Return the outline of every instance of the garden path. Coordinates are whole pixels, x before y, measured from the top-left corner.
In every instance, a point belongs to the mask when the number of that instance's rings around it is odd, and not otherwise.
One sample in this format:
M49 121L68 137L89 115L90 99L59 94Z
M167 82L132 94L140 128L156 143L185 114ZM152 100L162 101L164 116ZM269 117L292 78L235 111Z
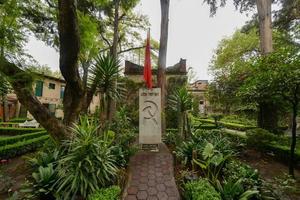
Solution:
M136 155L131 158L129 166L129 179L125 193L123 200L137 200L141 199L150 200L180 200L180 196L175 182L173 164L173 157L164 144L160 144L159 147L159 152L139 151Z

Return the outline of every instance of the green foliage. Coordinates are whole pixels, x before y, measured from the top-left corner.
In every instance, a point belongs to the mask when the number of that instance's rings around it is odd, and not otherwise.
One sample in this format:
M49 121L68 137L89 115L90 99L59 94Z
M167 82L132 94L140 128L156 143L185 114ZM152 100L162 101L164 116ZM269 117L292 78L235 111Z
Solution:
M38 132L29 134L14 136L10 137L0 138L0 146L4 146L6 145L15 143L20 141L24 141L35 138L42 136L47 134L46 131L40 131L42 132Z
M222 121L220 121L218 122L219 126L220 126L230 129L241 131L244 131L255 128L255 126L251 125L247 125L235 123ZM215 121L211 119L204 119L200 118L195 120L203 123L208 123L215 124Z
M109 55L99 55L99 56L95 58L95 63L90 70L91 75L90 80L92 87L95 86L101 94L102 96L100 100L100 112L102 113L104 119L108 118L110 114L110 104L112 99L115 99L119 97L119 92L117 86L117 80L119 75L120 69L120 61L117 59Z
M168 93L167 98L167 102L168 102L166 110L166 119L167 123L166 124L167 128L179 128L178 126L179 122L178 124L178 113L176 108L175 110L171 107L175 107L169 104L169 99L172 94L173 96L173 93ZM178 90L179 90L179 88L185 87L187 83L187 77L185 76L182 76L178 77L172 77L168 78L167 83L167 91L171 91L172 92Z
M46 151L40 151L34 156L36 157L30 158L29 157L28 162L33 169L36 170L40 168L38 167L46 167L50 164L51 164L53 168L53 166L57 166L57 162L59 158L60 154L60 152L56 149L54 147L54 150L48 152Z
M9 122L18 123L22 123L26 121L27 120L29 119L25 118L14 118L9 120L11 121Z
M248 118L247 116L239 115L224 115L224 116L221 121L223 122L227 122L236 124L240 124L250 126L254 126L256 125L256 121Z
M209 182L207 179L199 179L199 180L186 183L184 186L184 195L187 200L221 200L221 196L220 195Z
M128 116L129 112L126 106L122 106L124 107L120 107L116 114L115 118L112 125L111 126L112 131L116 132L115 136L113 144L114 144L113 153L118 161L117 165L121 167L125 167L129 160L130 156L134 154L136 152L136 148L132 145L134 142L136 138L136 130L132 127L131 120Z
M273 141L276 141L277 137L273 134L269 132L266 130L259 128L255 128L257 129L252 129L247 131L246 133L247 139L247 145L261 149L265 148L265 147Z
M10 86L9 82L6 79L1 73L0 76L1 74L0 79L0 100L3 101L5 97L9 92L11 87Z
M173 92L168 98L168 105L172 110L177 112L178 120L179 124L178 125L179 133L181 137L186 139L190 133L190 126L188 113L192 108L192 98L193 100L192 94L188 91L186 87L184 86L173 91Z
M53 187L55 183L57 180L57 172L54 167L52 163L51 163L46 166L45 167L41 166L38 168L36 172L32 173L33 181L31 182L27 182L27 183L21 191L21 192L25 193L26 197L26 199L33 199L37 198L42 199L47 199L52 200L56 199L53 195L55 192L55 188Z
M228 162L223 170L223 179L227 181L228 182L234 183L238 181L240 182L244 190L258 190L261 186L262 183L257 170L252 168L248 165L236 160L230 160L232 161Z
M166 144L170 144L174 145L179 143L180 140L178 132L178 129L168 129L166 130L166 134L164 140L164 141Z
M220 177L220 174L223 168L225 163L234 155L230 153L224 154L221 152L216 150L213 144L209 143L207 143L202 153L201 158L197 159L194 159L193 162L199 166L205 177L209 179L214 185Z
M202 156L202 153L207 144L210 143L214 145L214 149L217 151L224 153L224 155L231 154L233 153L232 145L230 141L226 138L220 130L203 130L199 129L192 133L192 136L191 140L182 142L179 146L176 147L176 152L175 150L176 156L185 164L191 165L192 159L193 151L197 151L197 156Z
M0 159L4 159L16 157L16 156L21 155L25 153L33 151L42 146L43 144L49 137L48 135L47 135L23 141L20 141L16 143L0 147Z
M182 87L180 88L175 90L169 98L169 105L171 108L179 113L181 113L185 112L189 110L191 110L192 106L192 98L193 100L191 93L190 94L186 87Z
M88 200L118 200L120 198L121 190L119 186L112 186L108 188L104 188L100 189L93 193L94 194L89 195Z
M26 36L25 32L24 27L21 20L20 19L22 12L22 7L21 5L22 3L16 0L6 0L4 3L0 4L0 57L5 55L3 54L14 53L23 53L22 49L26 40Z
M31 133L44 131L44 129L42 128L22 128L6 127L0 127L0 135L7 135L11 136L18 135L30 134Z
M104 187L113 182L117 173L116 161L114 155L112 154L113 148L112 143L114 135L109 132L105 132L104 135L99 136L97 133L97 124L90 124L90 123L87 117L81 119L80 125L76 125L71 129L75 136L70 140L65 142L63 146L64 146L66 153L58 160L58 171L57 192L65 199L74 199L78 194L86 198L90 194L94 192L99 188Z
M244 190L242 184L241 185L241 180L238 180L235 182L228 181L230 182L224 181L222 185L218 180L217 183L217 188L220 193L221 193L222 199L227 200L237 199L240 200L247 200L251 197L259 193L259 191L255 190Z

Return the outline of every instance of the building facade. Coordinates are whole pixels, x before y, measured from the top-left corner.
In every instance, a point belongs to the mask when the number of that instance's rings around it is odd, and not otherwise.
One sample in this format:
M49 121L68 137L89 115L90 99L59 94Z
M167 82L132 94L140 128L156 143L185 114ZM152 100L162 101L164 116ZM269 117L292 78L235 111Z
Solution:
M199 102L199 112L200 114L205 115L210 112L209 102L206 97L206 95L208 87L208 80L198 80L193 83L190 83L188 89L193 95L195 97L194 99Z
M35 82L33 86L33 90L34 94L37 98L45 107L49 109L50 113L57 117L57 118L62 119L64 115L63 112L63 100L65 89L66 83L64 79L54 77L42 74L37 74ZM19 103L17 96L13 93L7 95L8 108L9 117L10 119L16 117L33 119L32 115L28 112L26 108ZM99 97L95 95L91 103L89 110L90 113L94 113L97 108L97 105L99 105ZM0 119L3 115L3 106L0 106Z

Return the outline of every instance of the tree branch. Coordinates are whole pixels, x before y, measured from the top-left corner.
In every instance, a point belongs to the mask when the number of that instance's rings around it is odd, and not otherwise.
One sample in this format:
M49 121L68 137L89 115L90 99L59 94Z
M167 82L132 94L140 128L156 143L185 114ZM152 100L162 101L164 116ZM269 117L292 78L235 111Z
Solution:
M0 60L0 72L9 78L9 80L14 90L17 95L19 101L22 105L26 107L33 116L48 132L55 140L59 142L66 138L70 134L65 126L58 120L53 116L52 116L47 108L41 104L41 102L34 96L32 86L33 79L28 73L22 70L14 64L9 62L5 58L1 57Z

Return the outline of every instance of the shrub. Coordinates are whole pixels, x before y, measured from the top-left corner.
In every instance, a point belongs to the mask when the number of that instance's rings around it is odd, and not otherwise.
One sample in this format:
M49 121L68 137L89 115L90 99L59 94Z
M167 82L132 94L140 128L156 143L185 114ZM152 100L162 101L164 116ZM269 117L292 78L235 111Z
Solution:
M113 132L108 132L101 136L97 135L98 127L96 124L90 123L87 117L81 119L79 125L75 125L72 129L74 136L71 140L67 141L63 144L64 148L63 156L58 160L58 172L57 191L63 199L74 199L78 196L85 198L90 194L101 188L111 184L115 179L118 170L116 166L116 161L112 151L113 149L112 142L114 138Z
M167 144L174 144L172 145L178 144L179 138L179 134L178 129L167 129L166 131L166 135L164 139L164 142Z
M10 120L10 122L21 123L25 122L25 121L29 119L26 118L14 118Z
M44 167L40 166L36 172L32 173L33 178L32 182L27 182L22 191L21 189L22 192L26 194L26 198L29 199L36 199L36 198L40 199L55 200L56 198L54 197L55 191L54 185L57 180L57 172L54 167L52 163Z
M10 144L17 143L15 142L23 141L39 137L47 134L47 132L46 131L43 131L39 132L28 134L16 136L3 138L0 138L0 146L4 146Z
M21 128L5 127L0 127L0 135L10 135L8 136L20 135L36 132L44 131L46 129L40 128Z
M249 125L240 124L236 123L227 122L219 121L218 124L223 127L230 129L241 131L244 131L255 128L255 126ZM214 120L212 119L196 119L200 122L205 123L215 124Z
M221 152L225 155L227 154L231 154L233 151L232 144L228 139L227 137L224 137L223 133L219 130L213 129L215 130L203 130L199 129L192 133L192 137L190 141L184 142L183 142L178 146L176 148L175 152L177 157L185 164L191 164L192 159L193 149L198 154L196 155L201 156L204 149L207 144L209 143L213 144L215 150Z
M260 149L264 149L266 145L272 142L277 140L277 136L271 133L266 130L259 128L255 128L257 129L252 129L247 131L246 133L247 139L247 145L251 147L254 147Z
M221 196L220 195L209 182L207 179L199 179L199 180L186 183L184 186L184 195L187 200L221 200Z
M208 143L214 144L213 145L216 150L225 154L230 153L232 153L233 150L231 141L226 137L225 136L222 130L217 129L209 130L203 130L199 129L194 132L192 136L193 140L198 143L201 147L202 152L204 148Z
M193 160L200 168L205 177L209 179L214 185L219 178L220 178L220 174L225 164L228 160L228 159L232 157L232 152L222 153L222 151L217 151L212 143L207 143L199 159L195 159Z
M248 165L238 161L234 160L233 160L226 164L226 165L224 169L223 170L223 179L227 181L228 182L235 182L239 180L240 180L241 184L242 185L244 190L250 190L248 189L254 190L252 189L257 190L261 187L262 181L259 176L259 174L257 170Z
M19 123L11 122L0 122L0 127L14 127L19 125Z
M108 188L103 188L98 190L89 196L88 200L119 200L120 198L121 190L119 186L112 186Z
M14 144L7 145L2 147L0 147L0 159L4 159L16 157L16 156L21 155L25 153L33 151L42 146L43 144L49 137L50 136L47 135L28 140L18 142Z
M223 200L234 200L232 199L246 200L250 198L255 195L259 194L259 191L255 190L247 190L245 191L241 183L241 179L240 179L236 181L225 181L221 184L218 180L217 183L216 188L217 188L221 195Z

